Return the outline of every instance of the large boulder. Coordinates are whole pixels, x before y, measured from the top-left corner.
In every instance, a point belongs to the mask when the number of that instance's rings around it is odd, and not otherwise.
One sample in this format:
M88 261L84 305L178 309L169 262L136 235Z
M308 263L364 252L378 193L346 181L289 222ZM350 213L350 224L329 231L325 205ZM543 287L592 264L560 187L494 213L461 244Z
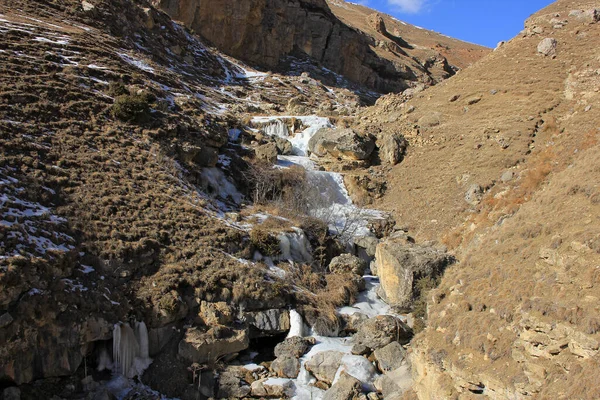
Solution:
M330 272L335 274L352 273L356 275L362 276L365 271L367 266L365 261L360 258L350 254L343 254L333 258L329 264L329 268Z
M405 155L408 146L408 142L401 133L395 132L384 132L378 137L377 144L380 162L395 165L402 161Z
M453 261L452 257L443 251L432 247L415 244L403 237L393 237L380 243L376 250L376 268L381 284L378 294L390 305L406 310L411 308L413 300L418 294L416 286L418 280L427 277L435 278L443 273L446 267Z
M316 354L309 360L305 364L306 370L313 374L318 380L330 385L334 381L336 373L341 363L344 353L337 351L324 351Z
M382 348L395 341L402 343L408 343L412 336L412 332L408 326L398 318L388 315L380 315L363 322L354 336L355 346L365 346L372 350L376 350Z
M537 49L538 53L539 53L545 56L556 56L557 40L553 38L544 38L538 45Z
M237 330L226 328L212 329L204 333L197 328L193 327L187 329L184 338L180 341L178 352L181 357L191 363L204 363L219 358L220 356L237 353L248 348L249 344L249 338L246 330Z
M274 353L276 357L292 357L299 358L305 354L315 342L315 338L305 338L297 336L289 337L284 340L285 341L279 343L275 346Z
M376 350L373 354L377 364L378 368L382 373L386 373L390 371L394 370L400 367L403 363L406 356L406 350L396 341L394 341L382 348Z
M278 377L287 378L297 378L299 374L301 365L298 359L294 357L286 356L282 356L274 360L271 364L271 369Z
M290 322L289 311L284 309L271 309L267 310L252 312L246 312L243 319L250 327L250 333L251 337L257 337L268 336L285 333L290 330Z
M369 158L375 148L375 144L371 137L360 135L351 129L339 129L323 128L316 133L310 140L308 146L309 152L323 158L327 155L338 158L349 160L365 160Z
M323 397L323 400L351 400L358 399L358 396L362 393L361 386L361 382L352 376L344 372L343 371L337 381L332 385L330 389L326 391Z
M378 392L382 394L384 399L390 399L395 398L392 396L397 396L402 394L411 388L412 380L411 372L407 364L378 377L375 381L374 384Z

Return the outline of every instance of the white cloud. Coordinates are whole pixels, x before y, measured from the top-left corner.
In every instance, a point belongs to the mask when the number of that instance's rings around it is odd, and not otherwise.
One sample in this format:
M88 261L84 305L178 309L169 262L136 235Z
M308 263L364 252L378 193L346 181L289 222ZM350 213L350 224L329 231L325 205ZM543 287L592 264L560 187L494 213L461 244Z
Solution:
M424 7L428 0L387 0L392 5L398 7L400 12L407 13L415 14L421 12L424 8Z

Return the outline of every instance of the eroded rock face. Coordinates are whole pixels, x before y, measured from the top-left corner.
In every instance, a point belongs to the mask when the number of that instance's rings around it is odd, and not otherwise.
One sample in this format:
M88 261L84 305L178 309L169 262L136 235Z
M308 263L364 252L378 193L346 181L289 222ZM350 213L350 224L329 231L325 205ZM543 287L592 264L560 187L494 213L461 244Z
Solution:
M407 81L426 77L426 71L412 69L400 63L396 63L378 56L370 47L376 40L350 28L335 17L324 0L294 0L290 1L276 0L154 0L154 4L161 8L176 20L180 21L225 52L244 61L269 68L274 68L288 55L311 58L356 83L364 85L381 92L397 92L408 88Z
M282 309L271 309L268 310L245 313L244 318L245 322L251 326L251 336L256 337L285 333L290 329L290 320L289 311Z
M440 250L433 248L412 243L404 238L390 238L377 245L376 256L377 273L380 278L381 286L378 293L391 305L403 309L409 309L416 294L415 284L420 278L429 277L435 278L441 274L452 261L452 257Z

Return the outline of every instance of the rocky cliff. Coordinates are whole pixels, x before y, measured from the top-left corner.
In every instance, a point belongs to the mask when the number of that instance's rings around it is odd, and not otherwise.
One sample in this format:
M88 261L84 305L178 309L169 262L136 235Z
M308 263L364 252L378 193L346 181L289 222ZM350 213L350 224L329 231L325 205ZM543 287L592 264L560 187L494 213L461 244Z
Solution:
M333 13L325 0L246 0L240 1L156 0L155 4L164 10L176 20L180 21L226 53L255 65L271 69L276 68L293 69L294 63L289 56L302 60L307 58L344 76L354 82L383 93L398 92L421 83L428 86L454 74L455 69L439 50L443 48L454 48L467 49L480 57L487 51L481 47L451 40L435 33L430 34L438 41L422 47L418 40L416 44L406 42L398 29L387 29L385 23L392 25L391 18L386 17L387 21L380 15L372 11L367 15L364 10L343 22ZM355 7L349 3L343 3L344 8Z

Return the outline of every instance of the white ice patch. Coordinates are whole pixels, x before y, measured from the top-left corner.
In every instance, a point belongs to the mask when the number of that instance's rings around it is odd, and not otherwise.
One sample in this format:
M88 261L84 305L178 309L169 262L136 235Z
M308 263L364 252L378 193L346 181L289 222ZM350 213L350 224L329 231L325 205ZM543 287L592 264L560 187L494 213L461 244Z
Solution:
M214 168L203 168L201 175L202 177L207 184L217 195L219 197L224 200L231 200L237 204L241 204L243 197L241 193L237 189L233 183L229 181L221 169L213 167Z
M264 133L285 138L292 142L293 154L299 156L306 156L308 153L308 142L316 132L323 128L333 128L334 126L328 118L315 116L271 116L267 117L254 117L251 121L252 124L256 124L267 125L262 129ZM293 118L301 121L306 128L298 133L294 132L290 132L285 121Z
M146 72L153 73L155 72L154 68L150 67L146 62L133 57L125 53L117 53L121 58L122 59L129 64L134 66Z

